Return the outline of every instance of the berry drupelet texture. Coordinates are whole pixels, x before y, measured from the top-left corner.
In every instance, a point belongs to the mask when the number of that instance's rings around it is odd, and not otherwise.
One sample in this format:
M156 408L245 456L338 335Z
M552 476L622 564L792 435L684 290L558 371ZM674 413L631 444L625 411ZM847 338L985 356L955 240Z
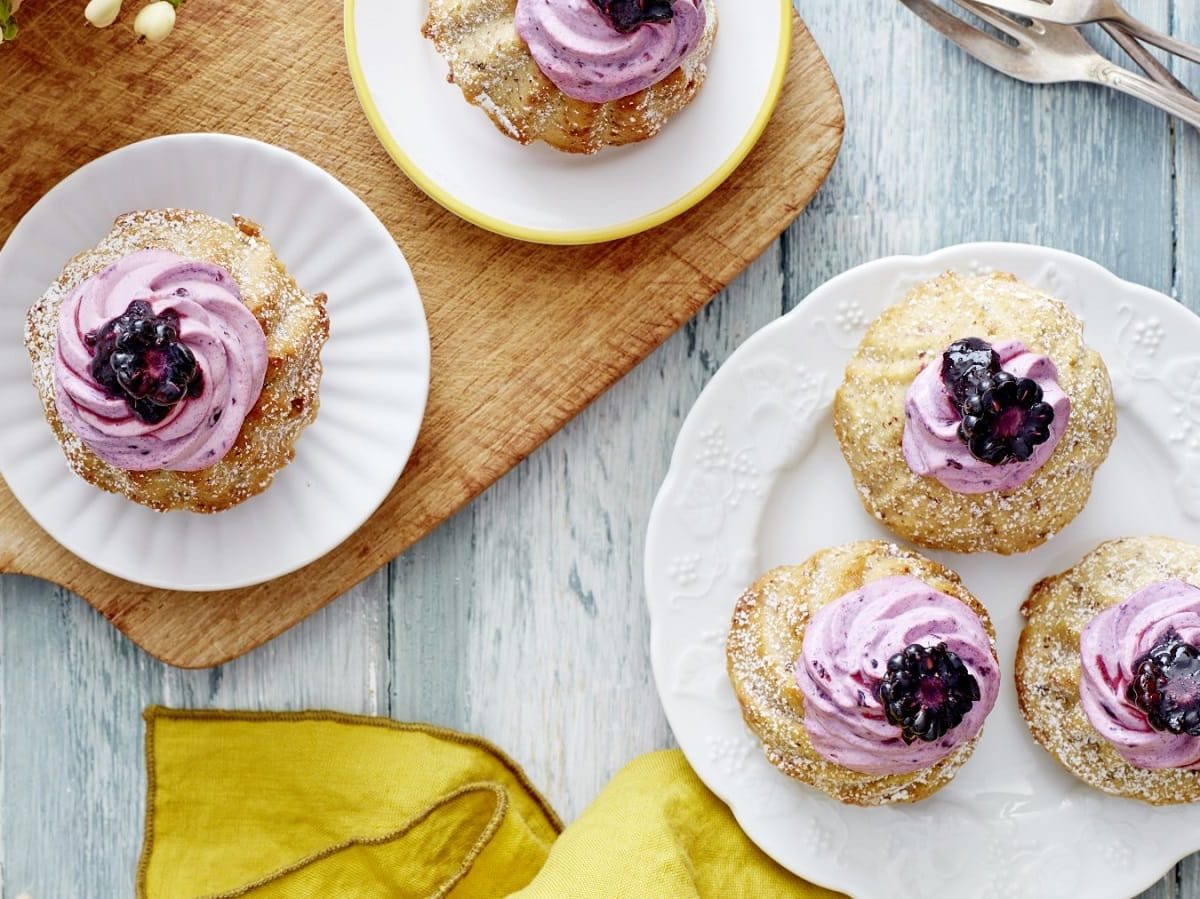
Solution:
M180 340L178 314L169 308L156 316L148 302L134 299L125 312L86 336L86 343L92 350L91 375L110 396L124 399L131 412L144 423L157 424L166 418L171 409L187 397L200 395L203 383L202 373L193 354Z
M592 0L593 4L610 20L616 30L623 33L631 32L647 22L664 22L672 20L673 14L671 0Z
M954 341L942 354L941 379L962 415L958 434L974 457L990 465L1000 465L1009 461L1028 461L1037 446L1048 441L1054 414L1053 408L1043 401L1043 390L1033 379L1017 377L1003 370L999 356L989 342L974 336Z
M1126 691L1126 699L1146 714L1148 723L1153 729L1179 735L1200 736L1200 650L1179 638L1174 632L1168 632L1160 642L1135 665L1131 682Z
M1001 371L1001 362L998 355L990 344L979 338L967 337L952 344L943 352L941 374L943 383L959 405L964 402L982 380Z
M901 736L906 744L919 739L926 742L934 742L959 725L981 695L978 683L956 654L948 649L944 642L931 647L913 644L888 659L885 676L876 689L888 722L901 728Z
M974 456L990 465L999 465L1009 460L1026 461L1031 457L1036 447L1049 439L1054 413L1053 408L1043 401L1043 390L1033 379L1017 377L1001 370L979 382L963 403L960 435Z

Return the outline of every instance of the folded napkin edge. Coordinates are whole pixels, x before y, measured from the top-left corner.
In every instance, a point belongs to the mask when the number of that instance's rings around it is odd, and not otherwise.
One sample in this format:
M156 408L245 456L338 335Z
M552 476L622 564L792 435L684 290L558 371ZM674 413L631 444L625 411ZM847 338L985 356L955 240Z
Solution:
M142 717L145 723L144 752L147 779L144 821L143 842L136 873L136 893L139 899L144 899L146 879L154 843L154 800L156 792L156 755L154 745L155 726L159 720L201 720L256 723L317 721L332 722L353 726L368 726L409 733L414 732L485 751L505 767L535 802L556 834L561 834L565 827L561 818L516 762L497 746L486 739L429 724L396 721L390 718L325 710L309 710L289 712L207 709L179 709L158 705L145 707ZM441 801L455 798L471 788L479 788L481 784L466 785ZM419 822L415 820L405 824L397 833ZM426 815L439 805L440 801L421 815Z

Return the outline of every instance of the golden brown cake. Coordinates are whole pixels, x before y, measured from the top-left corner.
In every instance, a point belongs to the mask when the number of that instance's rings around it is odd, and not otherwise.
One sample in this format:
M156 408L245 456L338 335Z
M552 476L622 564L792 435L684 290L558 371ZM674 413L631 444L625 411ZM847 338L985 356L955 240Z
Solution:
M429 0L429 14L422 30L449 65L449 80L460 87L466 100L484 110L502 133L524 144L540 140L564 152L593 153L607 146L618 146L649 139L694 98L707 76L706 62L717 30L715 0L675 0L680 27L695 23L697 6L703 13L694 44L661 50L669 73L636 78L631 75L646 54L660 52L652 40L638 41L639 35L622 34L609 26L591 0L553 0L561 9L544 6L519 10L519 0ZM590 51L600 34L612 45L612 58L597 59ZM649 86L623 94L652 77L662 77ZM541 68L535 54L543 60L562 88ZM518 33L518 13L526 36L534 42L534 48ZM584 80L574 74L585 69L592 74ZM549 62L561 63L556 71Z
M834 429L865 509L894 533L921 546L963 552L989 551L1008 554L1035 548L1071 522L1086 504L1095 471L1106 457L1116 433L1116 412L1107 370L1098 354L1084 346L1082 323L1059 301L1004 273L968 277L950 272L914 288L902 301L885 310L868 329L847 367L834 403ZM984 401L983 389L1008 377L1012 407L997 403L968 421L965 404ZM948 353L959 347L962 378L951 391L943 373ZM962 341L975 341L975 352L992 353L990 368L971 369ZM969 440L962 430L969 423L976 427Z
M985 608L968 592L954 572L913 552L882 541L863 541L820 551L800 565L779 567L764 574L738 600L727 645L727 667L746 722L762 743L768 760L781 771L846 803L865 806L923 800L948 783L971 755L983 724L998 695L1000 678L994 650L994 632ZM940 652L934 687L943 700L909 708L888 680L902 675L902 666L893 658L922 656L931 661ZM973 697L963 697L964 665L975 685ZM896 702L907 716L898 724L886 708ZM954 662L943 657L948 646Z
M297 437L317 416L321 350L330 330L323 295L302 292L254 223L236 216L232 225L195 211L168 209L124 214L100 243L69 261L60 277L28 312L26 337L35 383L47 418L73 470L90 483L157 510L221 511L261 492L292 458Z
M1102 791L1158 805L1192 802L1200 798L1200 695L1197 689L1200 667L1196 645L1200 635L1200 558L1200 547L1164 537L1120 538L1102 544L1067 571L1037 583L1021 610L1027 621L1019 642L1015 673L1020 708L1036 741L1078 778ZM1166 661L1152 678L1158 702L1146 702L1145 693L1129 695L1129 687L1154 666L1156 649Z

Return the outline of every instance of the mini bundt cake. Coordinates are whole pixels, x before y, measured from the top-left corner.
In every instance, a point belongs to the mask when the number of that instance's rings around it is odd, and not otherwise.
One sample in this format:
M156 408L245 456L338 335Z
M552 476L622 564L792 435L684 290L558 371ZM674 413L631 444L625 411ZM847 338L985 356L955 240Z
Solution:
M1116 410L1107 369L1099 355L1084 344L1082 323L1062 302L1004 273L966 276L950 272L919 285L871 324L847 366L834 403L834 430L865 509L895 534L924 547L964 552L1021 553L1040 545L1071 522L1086 505L1095 473L1107 456L1116 432Z
M45 414L73 470L90 483L157 510L221 511L261 492L293 457L295 440L317 415L322 350L330 331L324 295L302 292L254 223L237 217L232 225L195 211L168 209L125 213L101 242L68 262L62 274L28 312L25 340Z
M820 551L802 564L776 568L762 575L737 601L727 645L727 668L746 723L761 741L768 760L786 774L851 805L874 805L920 801L947 784L971 755L1001 687L992 624L987 613L952 570L915 553L881 541L863 541Z
M458 85L467 101L483 109L503 133L525 145L538 139L566 152L587 153L648 139L693 99L707 76L706 63L718 27L714 0L430 0L429 14L422 30L449 64L449 80Z

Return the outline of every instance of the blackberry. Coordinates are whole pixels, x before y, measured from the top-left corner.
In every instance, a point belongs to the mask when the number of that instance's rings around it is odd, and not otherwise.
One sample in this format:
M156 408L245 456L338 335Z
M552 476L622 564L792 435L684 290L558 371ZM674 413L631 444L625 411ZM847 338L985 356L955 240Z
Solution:
M606 16L618 32L627 33L635 30L643 24L649 22L666 22L672 20L673 12L671 0L592 0L593 4Z
M978 683L959 658L943 642L928 648L914 642L888 660L886 674L877 688L878 697L884 708L888 722L901 728L901 737L907 745L918 739L927 742L934 742L959 725L981 695Z
M130 303L125 312L86 336L85 341L93 353L91 372L93 377L110 396L123 398L133 414L145 423L155 424L163 420L175 405L187 397L199 395L203 386L202 373L193 354L180 340L178 314L170 308L156 315L148 302L137 300Z
M976 383L963 402L959 436L967 445L973 456L988 464L999 465L1010 460L1025 461L1031 457L1036 447L1050 439L1050 424L1054 418L1053 408L1043 401L1043 390L1033 379L1019 378L1008 372L999 371Z
M1183 640L1173 631L1169 631L1162 640L1135 664L1132 680L1126 691L1128 701L1145 713L1149 724L1153 729L1179 735L1200 736L1200 650Z
M944 352L942 357L941 378L943 383L960 406L980 381L1001 371L1001 362L998 355L989 343L979 338L969 337L953 342Z

